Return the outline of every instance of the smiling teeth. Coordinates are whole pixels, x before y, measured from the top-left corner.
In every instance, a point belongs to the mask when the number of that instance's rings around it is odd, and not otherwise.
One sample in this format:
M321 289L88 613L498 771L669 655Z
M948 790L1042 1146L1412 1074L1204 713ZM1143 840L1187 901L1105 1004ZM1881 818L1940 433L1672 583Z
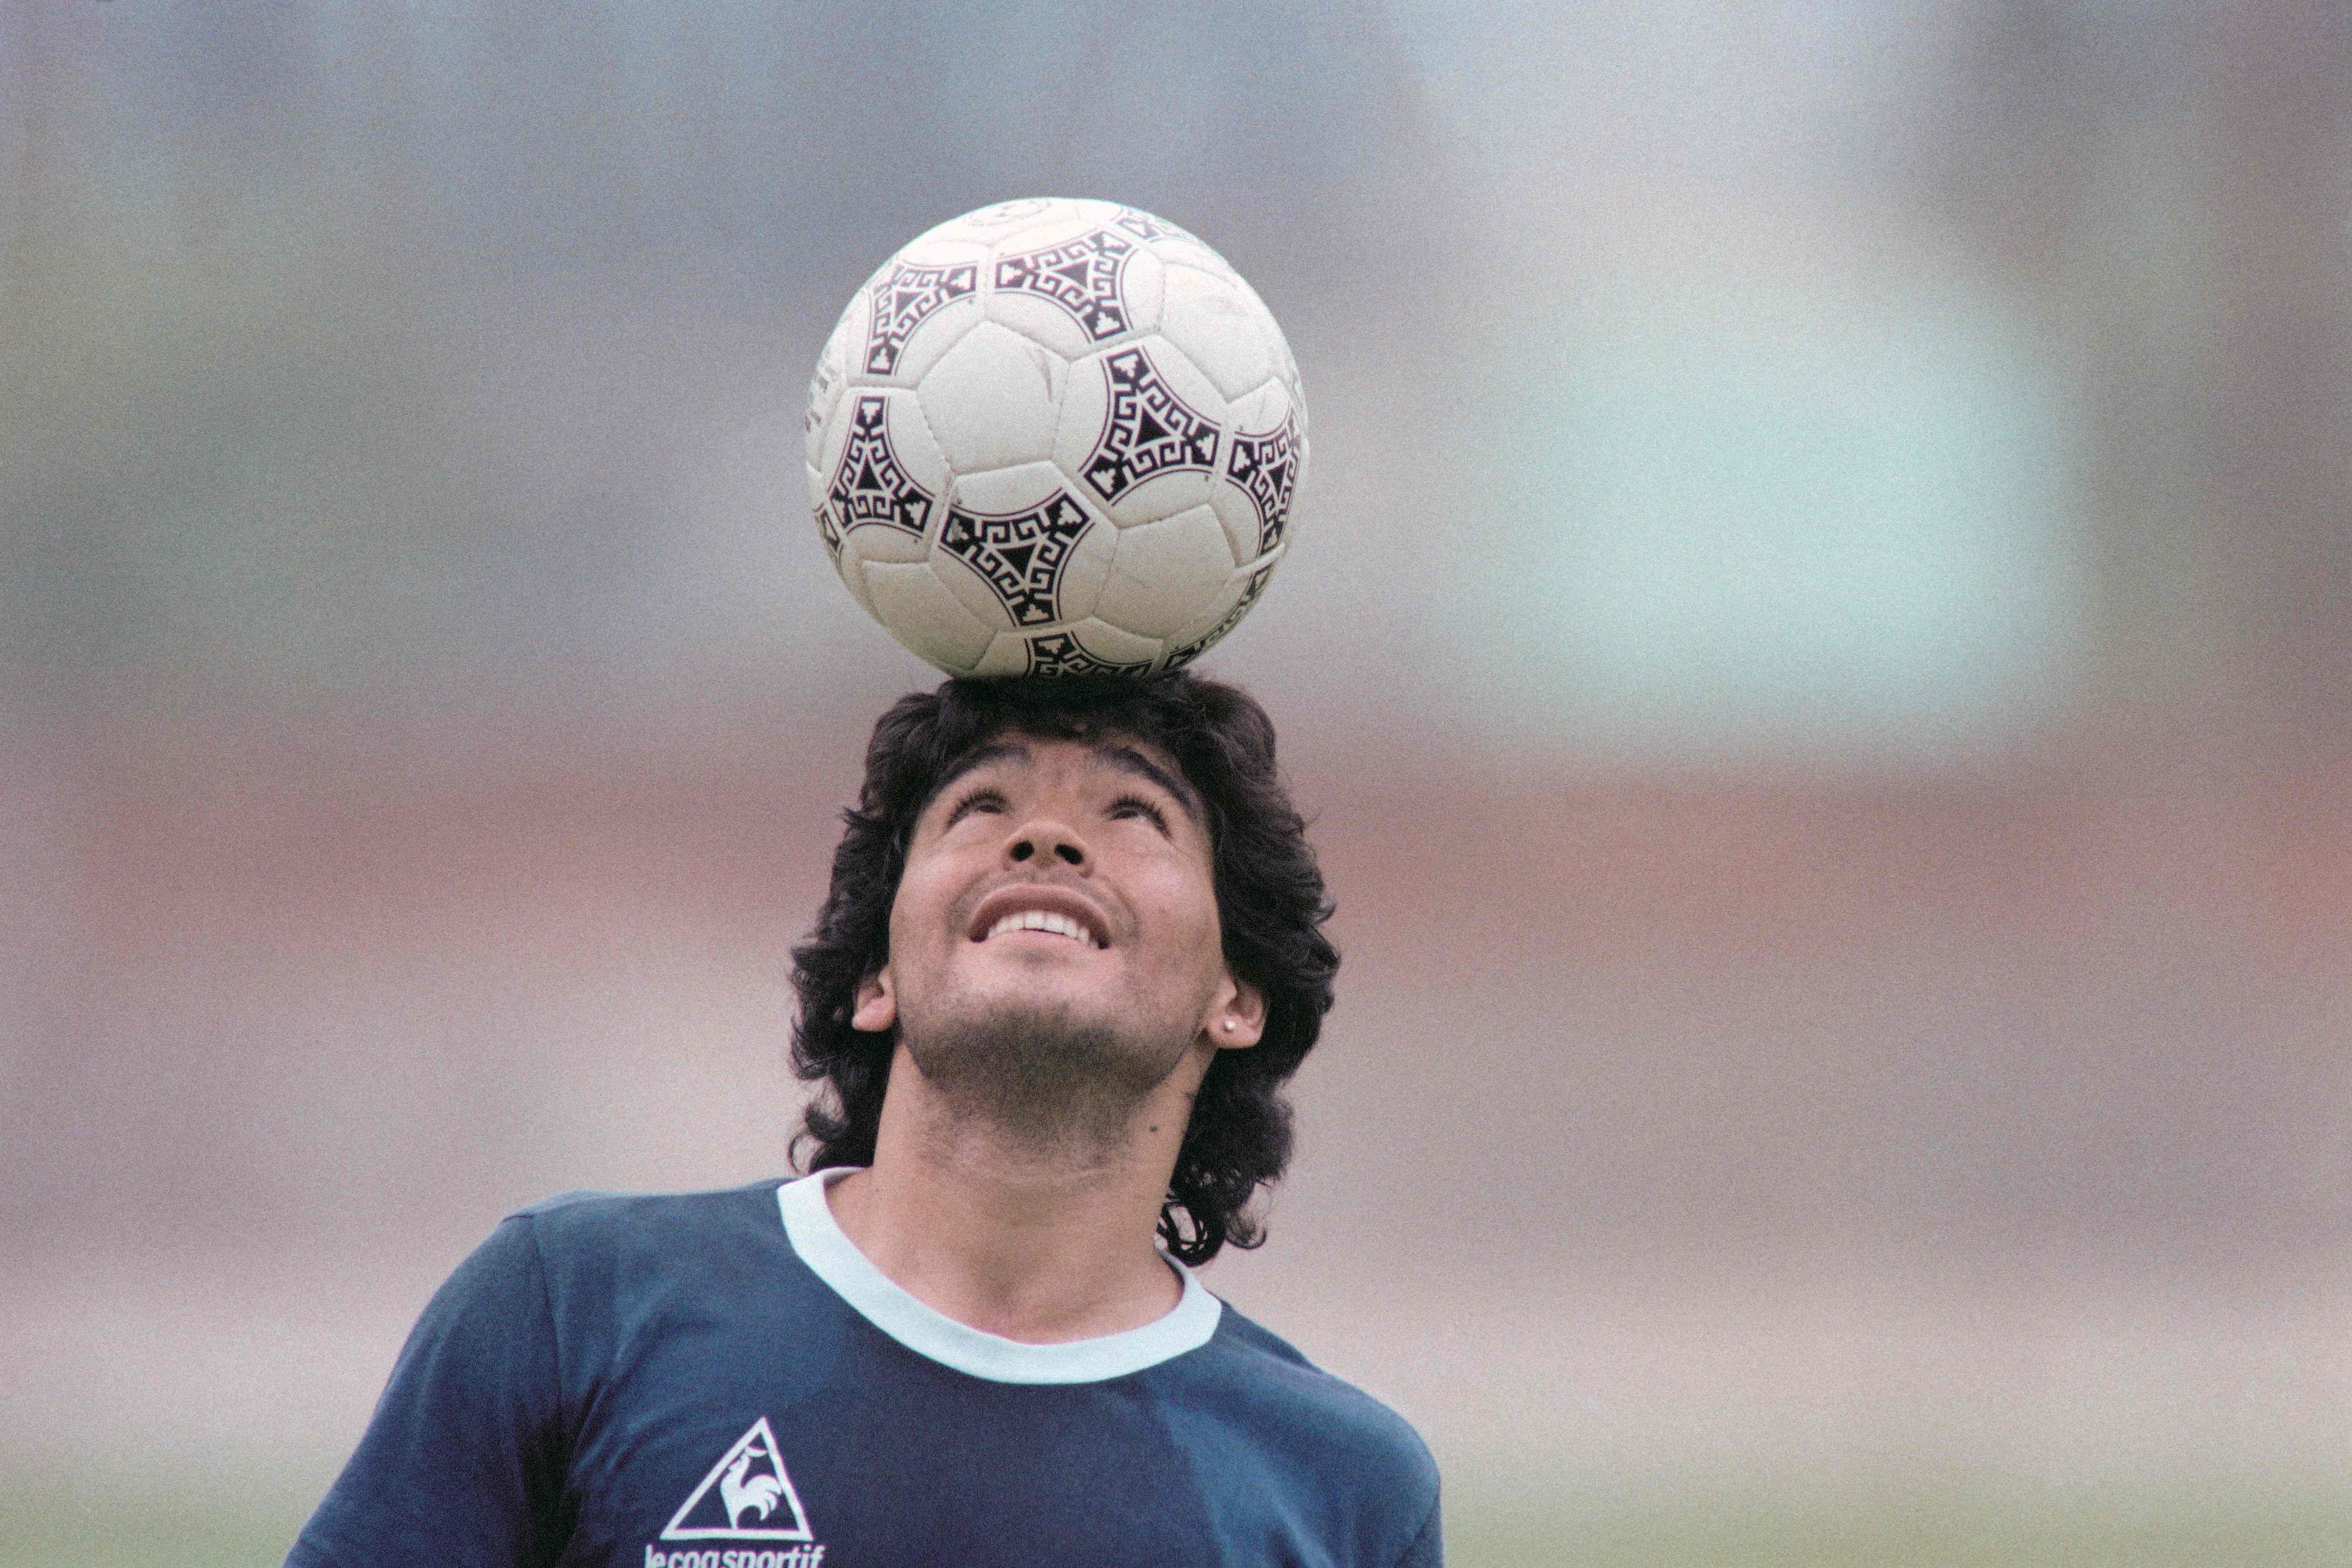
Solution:
M1092 935L1077 921L1066 915L1043 910L1025 910L1007 914L993 924L985 935L990 939L1009 931L1026 930L1054 933L1093 944Z

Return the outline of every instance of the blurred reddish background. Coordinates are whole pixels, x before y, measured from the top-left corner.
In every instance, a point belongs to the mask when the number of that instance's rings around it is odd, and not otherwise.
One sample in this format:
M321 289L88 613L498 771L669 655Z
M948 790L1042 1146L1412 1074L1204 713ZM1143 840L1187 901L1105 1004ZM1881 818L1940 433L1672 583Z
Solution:
M1304 1144L1265 1251L1216 1264L1211 1282L1420 1421L1461 1498L1528 1500L1727 1477L1973 1472L2041 1487L2221 1477L2342 1488L2352 1443L2352 1361L2342 1329L2352 1211L2352 620L2347 16L2322 5L1208 7L1194 26L1072 5L907 15L720 5L683 10L16 3L2 5L0 491L0 1466L23 1487L79 1483L96 1458L164 1451L175 1486L314 1494L347 1449L424 1295L505 1210L562 1188L728 1184L782 1170L797 1092L782 1065L789 975L873 716L928 674L865 620L825 571L800 495L799 386L841 300L908 236L988 199L1038 191L1118 195L1206 235L1255 282L1293 334L1316 424L1297 552L1260 609L1207 663L1266 700L1340 904L1341 1005L1297 1084Z

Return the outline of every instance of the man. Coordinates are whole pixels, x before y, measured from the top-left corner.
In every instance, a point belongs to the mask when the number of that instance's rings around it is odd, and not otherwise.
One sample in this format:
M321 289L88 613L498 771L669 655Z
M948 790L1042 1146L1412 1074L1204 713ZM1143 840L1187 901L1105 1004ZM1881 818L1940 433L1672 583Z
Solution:
M1409 1426L1211 1297L1185 1266L1260 1239L1247 1204L1286 1163L1289 1113L1278 1091L1317 1037L1336 968L1321 877L1276 770L1272 724L1242 691L1184 673L1158 679L952 682L900 701L877 724L814 939L797 951L796 1069L821 1087L803 1132L813 1174L687 1197L559 1197L509 1217L439 1291L408 1342L361 1447L292 1550L290 1564L630 1564L632 1568L851 1568L868 1563L1438 1563L1437 1475Z

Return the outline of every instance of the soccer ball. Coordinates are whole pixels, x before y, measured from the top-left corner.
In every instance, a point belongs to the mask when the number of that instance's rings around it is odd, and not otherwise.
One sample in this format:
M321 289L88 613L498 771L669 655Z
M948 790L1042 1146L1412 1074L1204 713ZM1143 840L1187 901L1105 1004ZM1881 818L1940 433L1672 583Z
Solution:
M958 675L1146 674L1183 666L1226 635L1260 596L1285 552L1291 500L1305 468L1307 430L1296 363L1276 321L1251 288L1210 247L1177 226L1133 208L1098 201L1027 198L986 207L935 227L899 250L854 297L817 361L805 421L808 488L820 537L850 593L910 651Z

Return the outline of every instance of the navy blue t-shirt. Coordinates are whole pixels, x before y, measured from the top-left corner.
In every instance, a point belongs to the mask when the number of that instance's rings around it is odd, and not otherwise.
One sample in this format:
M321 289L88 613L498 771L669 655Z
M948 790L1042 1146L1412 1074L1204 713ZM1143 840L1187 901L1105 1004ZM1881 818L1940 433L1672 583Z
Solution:
M1403 1420L1220 1302L1188 1273L1179 1308L1145 1328L1071 1344L1030 1345L983 1333L936 1313L890 1281L846 1240L824 1202L824 1174L677 1197L559 1197L509 1217L436 1293L407 1342L360 1447L293 1547L289 1568L554 1564L638 1568L861 1568L869 1564L1236 1563L1421 1568L1441 1563L1437 1473L1426 1448Z

